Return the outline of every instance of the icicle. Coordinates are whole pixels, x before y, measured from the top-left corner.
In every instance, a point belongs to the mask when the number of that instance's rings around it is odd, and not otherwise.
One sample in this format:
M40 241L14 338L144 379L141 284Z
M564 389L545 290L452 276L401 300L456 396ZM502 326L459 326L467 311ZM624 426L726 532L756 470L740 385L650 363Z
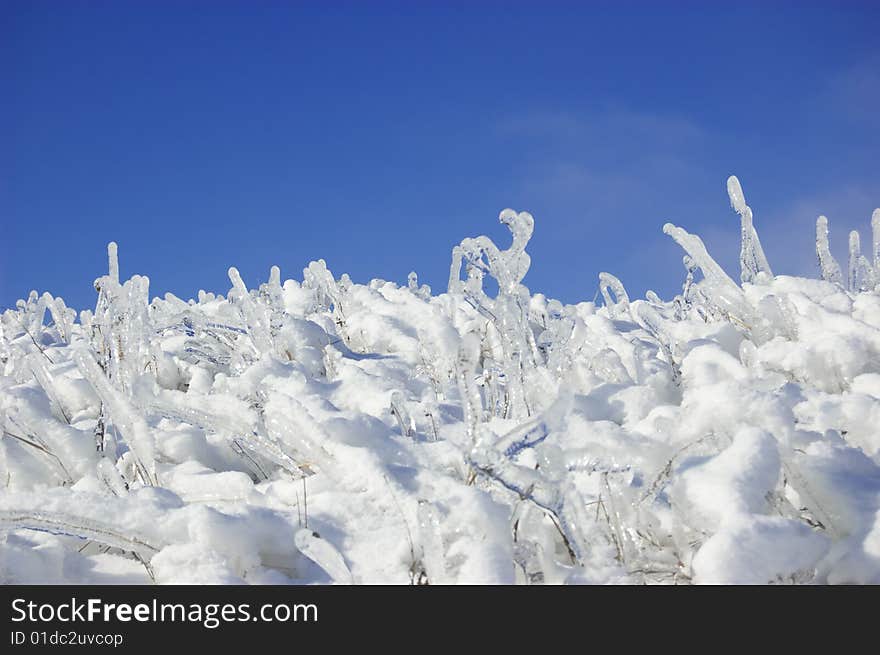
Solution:
M860 251L860 240L859 233L854 230L849 233L849 251L848 274L848 291L855 292L861 291L862 282L860 274L860 267L859 265L861 256Z
M260 295L262 299L266 304L268 308L269 322L269 329L270 335L274 343L284 324L285 309L282 292L280 268L277 266L271 266L269 280L265 285L261 286Z
M858 232L854 229L849 235L849 290L856 293L873 289L876 282L874 278L874 269L862 253Z
M461 272L461 266L463 255L463 249L459 246L454 246L452 252L452 257L450 267L450 274L447 289L448 293L452 294L462 292L464 288L464 284L460 278Z
M117 244L111 241L107 246L107 250L109 263L108 267L109 271L108 275L111 280L117 284L120 282L117 248Z
M234 290L238 296L245 296L248 294L248 290L237 268L233 266L228 269L228 276L233 286Z
M854 230L849 233L849 263L847 281L847 287L851 291L858 291L858 283L859 245L859 233Z
M839 265L831 253L829 245L829 235L828 220L824 215L820 215L817 219L816 224L816 250L822 277L826 281L843 286L843 280L841 270Z
M772 277L772 273L762 248L756 231L753 225L752 210L746 203L740 182L735 176L730 176L727 181L727 189L731 205L741 218L741 282L746 283L755 283L759 273L766 273L767 276Z
M280 286L281 284L280 269L277 265L273 265L270 269L270 276L268 281L271 286Z
M871 221L872 229L872 245L873 249L872 256L872 263L875 275L880 283L880 208L876 208L873 212Z

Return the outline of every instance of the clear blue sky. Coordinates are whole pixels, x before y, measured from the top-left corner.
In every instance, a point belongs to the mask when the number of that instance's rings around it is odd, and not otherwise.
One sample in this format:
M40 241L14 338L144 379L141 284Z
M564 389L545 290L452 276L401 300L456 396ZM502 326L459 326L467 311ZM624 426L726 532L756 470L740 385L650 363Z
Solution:
M612 271L636 297L652 288L668 299L684 279L680 251L660 230L669 219L701 234L715 257L738 279L738 219L729 207L724 182L730 173L739 175L772 266L781 273L815 272L812 231L818 213L829 215L833 249L842 256L849 228L860 228L866 244L871 210L880 203L880 3L700 3L300 2L0 2L0 308L36 289L59 295L78 310L94 305L93 280L106 271L105 244L118 241L122 276L148 274L153 295L228 291L227 268L235 264L251 287L266 279L273 263L296 280L311 259L324 258L333 272L364 282L376 276L403 284L412 268L437 291L445 290L451 247L464 237L486 233L506 246L510 238L496 216L505 207L531 211L537 219L526 286L567 302L594 298L598 271Z

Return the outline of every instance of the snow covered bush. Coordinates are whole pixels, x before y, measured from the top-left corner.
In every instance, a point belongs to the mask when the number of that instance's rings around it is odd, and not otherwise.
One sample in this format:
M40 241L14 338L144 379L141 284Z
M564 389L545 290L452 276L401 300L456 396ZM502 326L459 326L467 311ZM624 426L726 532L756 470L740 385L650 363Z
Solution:
M323 260L308 264L301 281L285 280L274 266L267 281L252 289L232 267L226 297L202 292L194 300L149 297L149 279L139 275L120 281L116 244L108 246L109 273L96 281L96 309L75 314L60 298L35 293L3 313L0 325L0 481L0 579L6 583L623 583L880 583L880 209L873 215L871 259L861 254L859 234L851 233L846 275L830 253L826 217L815 224L820 281L772 274L739 181L728 179L730 201L741 221L741 277L737 283L715 262L699 237L669 223L662 229L685 250L682 293L669 300L630 298L618 277L603 271L598 280L603 303L561 304L522 285L531 261L526 249L536 224L531 214L505 209L499 216L514 238L504 249L485 236L465 239L453 249L448 291L435 295L412 273L404 286L376 279L365 286L333 275ZM494 298L483 286L492 277Z

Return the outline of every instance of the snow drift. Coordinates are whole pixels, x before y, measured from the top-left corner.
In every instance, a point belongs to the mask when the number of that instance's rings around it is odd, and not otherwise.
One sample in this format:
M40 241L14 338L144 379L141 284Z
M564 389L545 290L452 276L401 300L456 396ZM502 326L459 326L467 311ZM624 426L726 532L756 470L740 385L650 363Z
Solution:
M2 315L0 326L0 534L0 579L5 583L880 583L880 209L873 214L871 258L861 255L859 234L851 233L845 272L829 252L827 218L818 217L816 245L821 280L773 276L738 179L730 177L727 190L742 227L740 281L734 281L713 259L698 236L670 223L662 229L685 250L682 293L670 300L631 298L614 274L599 273L602 301L564 305L522 286L531 262L526 249L535 224L531 214L505 209L499 216L514 238L505 250L485 236L465 239L453 249L448 291L436 296L412 274L405 286L377 279L364 286L333 275L322 260L308 264L301 281L283 280L274 266L267 281L251 289L233 267L227 296L200 292L197 299L149 298L149 278L120 279L116 244L110 243L108 274L96 280L97 307L77 314L59 298L35 292ZM487 275L498 285L495 298L483 291Z

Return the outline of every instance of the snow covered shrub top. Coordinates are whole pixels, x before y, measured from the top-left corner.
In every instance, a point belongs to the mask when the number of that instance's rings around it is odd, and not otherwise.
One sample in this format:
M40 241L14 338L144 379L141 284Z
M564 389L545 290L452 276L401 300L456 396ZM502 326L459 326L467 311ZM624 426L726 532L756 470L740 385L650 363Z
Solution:
M226 297L200 292L197 299L149 298L149 278L120 279L116 243L108 245L108 274L96 280L97 306L78 315L59 298L35 293L3 313L0 323L0 481L0 577L5 582L379 582L424 583L695 582L880 582L880 210L873 212L871 260L861 254L859 234L850 234L846 276L829 251L827 218L815 223L820 280L773 275L738 178L729 178L727 192L741 223L739 283L718 266L699 237L672 223L662 227L685 251L682 292L670 300L630 298L622 281L607 271L597 275L602 301L563 305L523 286L531 261L526 249L536 224L531 214L507 209L498 216L514 237L505 250L485 236L465 239L453 249L448 289L437 296L412 273L404 286L376 279L365 285L332 274L323 259L308 264L299 283L272 267L267 281L251 289L233 266Z

